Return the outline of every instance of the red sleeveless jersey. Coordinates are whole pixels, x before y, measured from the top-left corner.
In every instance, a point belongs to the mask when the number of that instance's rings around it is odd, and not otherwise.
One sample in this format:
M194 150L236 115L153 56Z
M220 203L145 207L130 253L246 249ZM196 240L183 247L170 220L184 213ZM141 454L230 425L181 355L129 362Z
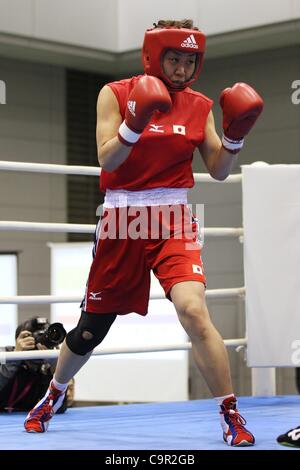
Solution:
M193 151L203 141L207 117L214 102L200 93L188 88L182 91L171 94L173 105L169 113L154 112L150 121L144 130L139 140L133 147L126 161L114 171L110 173L102 169L100 180L100 189L104 192L108 189L124 189L132 191L162 187L183 188L193 187L194 181L192 167ZM118 101L121 115L124 119L129 94L141 76L114 82L108 84L114 93Z

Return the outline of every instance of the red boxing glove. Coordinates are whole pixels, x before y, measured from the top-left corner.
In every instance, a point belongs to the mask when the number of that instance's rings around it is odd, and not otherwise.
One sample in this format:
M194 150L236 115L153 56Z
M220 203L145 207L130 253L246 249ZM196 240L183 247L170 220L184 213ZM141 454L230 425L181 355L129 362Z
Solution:
M118 137L120 141L126 145L131 146L138 141L139 137L150 120L154 111L167 112L171 109L172 101L169 93L166 87L162 81L156 77L144 75L137 83L129 95L125 115L125 119L119 129Z
M257 92L251 87L244 83L237 83L231 88L227 88L221 93L219 101L223 112L223 132L222 143L224 148L228 151L235 154L235 153L239 152L243 145L245 135L247 135L255 123L258 117L262 113L264 103L263 100Z

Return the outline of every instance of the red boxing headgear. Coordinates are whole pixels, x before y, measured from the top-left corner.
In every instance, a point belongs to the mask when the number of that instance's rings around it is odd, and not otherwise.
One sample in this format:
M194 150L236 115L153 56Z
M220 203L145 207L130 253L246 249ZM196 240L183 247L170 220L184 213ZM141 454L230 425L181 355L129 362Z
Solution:
M189 86L198 78L201 70L205 49L205 36L201 31L184 28L179 28L170 27L166 28L158 28L148 29L145 34L142 54L145 73L162 79L169 89L173 91L180 91ZM190 80L178 86L173 83L165 74L162 66L162 62L164 54L169 49L174 49L180 52L196 53L197 57L194 74Z

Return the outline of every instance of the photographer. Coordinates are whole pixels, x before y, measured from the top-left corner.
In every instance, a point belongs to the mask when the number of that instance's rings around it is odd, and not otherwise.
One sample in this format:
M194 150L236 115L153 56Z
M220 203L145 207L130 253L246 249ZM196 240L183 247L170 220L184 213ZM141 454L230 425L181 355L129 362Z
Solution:
M39 360L15 361L0 365L0 411L29 411L35 403L43 397L51 381L56 364L56 360ZM37 349L42 350L55 348L62 342L65 336L65 332L61 324L56 324L50 325L48 321L44 318L38 317L33 317L18 326L15 333L16 343L15 347L6 347L5 351L25 351ZM67 407L71 406L73 399L73 380L69 383L68 392L58 413L64 413Z

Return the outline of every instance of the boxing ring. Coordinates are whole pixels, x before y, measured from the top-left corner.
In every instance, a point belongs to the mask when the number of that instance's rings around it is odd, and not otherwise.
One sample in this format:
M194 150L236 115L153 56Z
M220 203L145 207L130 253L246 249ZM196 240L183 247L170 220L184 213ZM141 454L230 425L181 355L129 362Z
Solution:
M0 414L0 449L55 449L59 450L84 449L110 450L146 449L167 450L171 449L196 450L232 450L222 442L222 436L215 402L211 399L180 402L139 404L77 408L69 408L66 414L54 416L48 432L42 435L28 434L23 429L24 413ZM276 442L276 436L285 431L286 425L290 428L299 424L300 397L289 396L275 397L275 380L274 369L266 369L264 373L252 368L252 388L256 396L263 390L267 390L269 396L241 397L239 401L242 413L247 417L249 427L256 437L257 444L250 450L272 449L283 450ZM0 169L4 171L18 171L72 175L99 175L101 170L97 167L91 167L9 162L1 161ZM0 231L28 231L74 233L94 233L95 226L82 224L24 222L17 221L1 221ZM31 304L80 303L82 296L25 295L9 297L0 297L0 304ZM191 350L191 344L187 342L180 344L163 344L150 347L141 346L132 348L104 349L95 350L93 355L108 355L183 350ZM58 357L58 351L0 352L0 362L31 359L46 359ZM207 299L245 299L245 287L207 290L206 295ZM204 228L204 237L233 237L242 241L243 228L223 228ZM226 346L239 350L247 346L247 337L224 340ZM242 183L242 174L228 176L225 184ZM217 182L205 174L195 174L195 182ZM151 300L162 296L150 296Z

